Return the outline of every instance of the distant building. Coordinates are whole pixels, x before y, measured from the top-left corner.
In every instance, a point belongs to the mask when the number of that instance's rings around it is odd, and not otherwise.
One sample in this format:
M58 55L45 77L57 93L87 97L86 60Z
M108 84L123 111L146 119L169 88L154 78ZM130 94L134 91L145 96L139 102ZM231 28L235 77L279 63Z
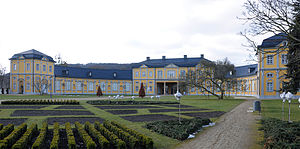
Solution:
M190 70L195 70L201 61L208 61L202 53L200 57L190 58L185 55L181 58L167 58L163 55L161 59L151 59L148 56L145 61L124 66L120 65L114 65L114 69L96 69L66 66L62 65L56 65L52 57L33 49L31 50L16 54L11 58L10 89L11 93L16 94L41 94L45 93L62 94L96 94L98 86L101 87L103 94L110 94L137 95L142 82L145 87L146 95L167 95L176 93L178 86L180 77ZM226 94L244 96L254 96L260 98L279 98L279 92L285 80L283 75L286 71L286 67L287 59L286 55L288 48L279 54L273 53L264 54L259 52L259 63L250 65L235 67L235 71L228 74L228 77L235 77L238 81L234 90L226 91ZM286 41L282 36L276 35L264 40L262 44L259 48L271 51L285 45ZM188 94L193 95L207 95L208 93L196 88L188 88ZM100 66L104 68L106 66ZM297 95L300 95L299 91Z

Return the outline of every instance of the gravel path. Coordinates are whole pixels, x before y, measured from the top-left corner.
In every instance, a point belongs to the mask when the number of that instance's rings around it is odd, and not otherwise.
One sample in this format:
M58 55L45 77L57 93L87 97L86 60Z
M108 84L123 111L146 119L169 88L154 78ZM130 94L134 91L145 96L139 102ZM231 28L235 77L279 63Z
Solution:
M248 108L253 106L253 99L249 99L235 108L231 111L223 115L217 123L216 125L206 130L192 140L185 142L177 148L192 149L245 149L250 148L255 143L255 139L253 137L256 132L255 127L256 119L261 118L251 113L247 112Z

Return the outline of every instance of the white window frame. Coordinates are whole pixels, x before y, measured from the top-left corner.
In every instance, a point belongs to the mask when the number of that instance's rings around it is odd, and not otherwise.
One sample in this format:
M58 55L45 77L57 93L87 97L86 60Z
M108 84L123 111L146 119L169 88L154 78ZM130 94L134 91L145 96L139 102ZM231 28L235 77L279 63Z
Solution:
M94 89L94 84L91 80L89 83L89 91L93 91Z
M126 82L125 85L125 90L126 92L130 91L130 83Z
M158 72L158 78L162 78L163 76L163 72L164 71L160 70Z
M144 71L142 71L142 77L146 77L146 72Z
M71 83L69 79L66 83L66 90L70 91L71 89Z
M268 81L266 84L266 88L267 92L273 92L274 90L274 86L273 81Z
M52 66L49 66L49 72L52 72Z
M13 89L16 90L16 83L13 83Z
M16 64L13 64L13 69L15 72L17 68Z
M139 72L137 72L139 71L135 72L135 77L139 77Z
M60 80L56 80L55 82L55 86L56 90L60 90Z
M167 78L175 78L176 76L176 71L174 70L168 70L167 73Z
M118 84L114 82L112 85L112 90L114 91L118 91Z
M149 71L149 77L152 77L153 76L153 72L151 71Z
M36 64L36 71L39 71L40 68L38 67L40 67L39 64Z
M106 84L105 82L101 82L100 85L102 91L105 91L106 90L106 86L105 88Z
M81 81L77 81L76 84L76 90L80 91L81 89L82 91L82 82Z
M26 63L26 70L29 71L30 71L30 63Z
M272 55L267 55L266 60L266 64L269 65L273 65L274 61L273 57L275 56Z
M43 72L46 72L46 65L43 65Z

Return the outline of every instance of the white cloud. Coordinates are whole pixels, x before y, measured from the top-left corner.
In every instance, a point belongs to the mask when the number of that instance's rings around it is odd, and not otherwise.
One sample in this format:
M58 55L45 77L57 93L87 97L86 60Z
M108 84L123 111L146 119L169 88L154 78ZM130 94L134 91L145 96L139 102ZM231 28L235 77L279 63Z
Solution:
M0 26L0 64L9 68L9 59L13 54L34 48L53 57L59 52L65 60L70 63L109 62L125 63L138 62L144 60L147 55L153 58L161 58L162 54L168 57L182 57L186 54L190 57L199 57L202 53L207 58L213 60L221 59L227 57L237 65L246 64L245 60L248 55L245 48L241 46L244 39L236 34L243 29L242 23L235 17L241 15L241 6L244 1L228 0L154 0L150 1L142 0L130 0L126 1L120 0L103 1L95 0L54 0L50 1L32 0L18 0L14 1L0 1L0 17L1 21ZM261 38L257 41L261 42Z

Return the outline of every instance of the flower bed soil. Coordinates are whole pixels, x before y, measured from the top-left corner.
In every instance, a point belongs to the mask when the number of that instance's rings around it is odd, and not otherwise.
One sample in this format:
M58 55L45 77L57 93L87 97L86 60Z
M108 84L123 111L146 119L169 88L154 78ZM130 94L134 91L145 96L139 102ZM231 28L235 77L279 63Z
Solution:
M8 119L2 118L1 120L0 118L0 123L4 125L10 124L19 125L23 123L28 119L26 118L22 118Z
M178 112L180 110L177 109L149 109L149 112L153 113L166 112ZM180 109L181 112L182 111L200 111L209 110L207 109Z
M38 109L48 107L46 106L0 106L0 109Z
M178 104L165 104L161 106L173 107L177 107L178 109ZM195 107L187 105L180 105L181 108L195 108Z
M140 105L136 106L135 105L133 106L94 106L101 109L146 109L149 108L147 109L152 108L159 108L161 107L149 106L144 106Z
M115 115L124 114L137 114L137 110L108 110L106 111Z
M177 117L173 116L166 115L160 114L152 114L148 115L142 115L126 116L121 116L121 118L122 118L129 121L136 122L141 122L152 121L167 120L177 119Z
M86 144L85 146L84 142L80 136L77 130L78 129L73 129L73 133L75 138L76 144L76 148L79 149L86 149Z
M104 119L97 117L52 117L47 119L49 125L53 125L56 121L57 122L60 124L65 124L67 122L71 122L69 123L74 124L77 120L79 123L83 123L82 124L86 122L87 121L91 122L92 123L96 122L94 121L99 121L101 124L104 120Z
M59 130L59 134L60 138L59 136L60 140L59 138L59 143L58 147L61 149L67 149L68 147L68 143L66 131L65 129L61 129Z
M92 113L89 111L76 111L72 110L74 111L66 110L16 110L10 115L13 116L48 116L65 115L94 115L94 113Z
M206 118L212 118L219 117L225 113L227 112L219 111L214 111L212 112L202 112L188 113L182 113L182 115L193 117Z
M86 109L84 107L80 106L60 106L58 107L54 108L56 109Z

